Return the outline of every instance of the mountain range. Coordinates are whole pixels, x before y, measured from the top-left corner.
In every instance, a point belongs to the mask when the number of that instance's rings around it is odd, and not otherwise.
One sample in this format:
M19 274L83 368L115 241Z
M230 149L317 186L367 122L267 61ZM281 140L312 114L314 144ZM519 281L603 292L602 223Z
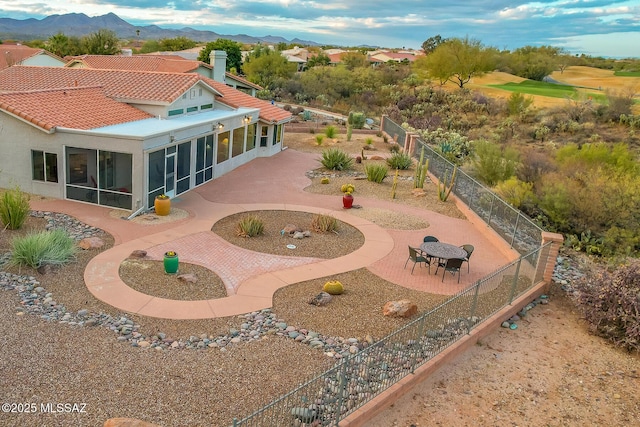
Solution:
M81 13L71 13L62 15L52 15L40 20L33 18L22 20L18 20L10 18L0 18L0 40L5 39L24 41L39 39L45 40L58 33L63 33L68 36L82 37L96 32L101 29L107 29L115 32L119 38L133 40L139 38L143 40L149 40L170 39L178 37L184 37L199 42L209 42L222 38L248 44L262 43L275 44L282 42L311 46L320 45L316 42L297 39L288 40L279 36L270 36L257 37L244 34L232 35L222 35L212 31L197 30L189 27L178 29L166 29L155 25L137 26L130 24L113 13L109 13L101 16L91 17Z

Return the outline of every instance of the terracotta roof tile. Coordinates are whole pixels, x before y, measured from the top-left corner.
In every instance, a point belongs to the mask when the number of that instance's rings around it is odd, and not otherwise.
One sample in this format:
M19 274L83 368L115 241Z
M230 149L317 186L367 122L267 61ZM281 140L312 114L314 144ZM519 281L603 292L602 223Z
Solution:
M104 86L106 96L123 101L153 101L161 103L170 103L174 101L200 80L199 75L188 73L169 73L116 70L108 70L77 68L55 67L16 66L0 71L0 91L33 90L88 86Z
M167 57L147 55L136 55L132 56L114 55L83 55L74 58L65 65L67 68L79 63L88 68L122 70L145 71L172 72L184 73L193 72L202 64L198 61L187 60L183 58L175 59L175 56Z
M61 59L46 50L37 48L33 48L23 45L16 45L0 44L0 70L16 65L21 64L24 60L40 54L45 54L55 58Z
M102 87L104 97L110 98L113 103L136 102L152 102L160 104L168 104L182 96L185 92L199 82L203 82L223 96L216 96L218 101L233 108L260 108L260 119L272 123L280 123L288 121L291 117L290 113L266 101L258 99L221 83L194 73L167 73L143 71L109 70L78 68L53 67L14 66L0 71L0 93L37 91L87 87ZM76 106L64 104L73 113ZM67 122L64 126L75 127ZM52 126L63 126L61 123ZM9 98L15 102L17 98ZM42 91L39 96L44 96Z
M79 87L19 92L0 93L0 109L4 110L46 130L50 130L56 127L63 127L87 130L115 124L140 120L152 117L153 116L143 111L105 96L104 89L99 87Z
M224 84L208 78L203 78L209 85L215 88L218 92L222 93L223 97L218 99L219 101L234 108L246 107L251 108L260 108L259 118L263 120L269 122L277 123L289 121L292 117L291 113L266 101L254 97L245 93L232 88Z

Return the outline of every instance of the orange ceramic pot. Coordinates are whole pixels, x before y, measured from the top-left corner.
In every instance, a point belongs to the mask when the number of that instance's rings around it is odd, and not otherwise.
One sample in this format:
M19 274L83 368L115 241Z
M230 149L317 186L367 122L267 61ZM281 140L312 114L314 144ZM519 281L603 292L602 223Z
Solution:
M171 207L171 202L170 198L164 198L156 197L154 202L154 206L156 215L163 216L169 215Z

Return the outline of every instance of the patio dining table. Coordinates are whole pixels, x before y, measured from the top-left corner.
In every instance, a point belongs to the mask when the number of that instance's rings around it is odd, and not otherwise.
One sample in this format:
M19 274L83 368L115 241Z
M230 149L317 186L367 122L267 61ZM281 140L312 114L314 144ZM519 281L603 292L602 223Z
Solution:
M451 244L440 242L425 242L420 245L420 249L428 255L428 256L445 260L448 259L462 259L466 258L467 254L465 250L458 246Z

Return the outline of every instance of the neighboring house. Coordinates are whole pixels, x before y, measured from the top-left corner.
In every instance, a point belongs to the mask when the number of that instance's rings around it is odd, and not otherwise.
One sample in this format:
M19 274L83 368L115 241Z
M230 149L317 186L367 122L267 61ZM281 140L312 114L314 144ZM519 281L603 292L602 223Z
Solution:
M256 158L274 155L282 149L285 123L291 120L290 113L270 103L253 97L212 79L195 73L89 69L85 68L15 66L0 70L0 187L8 188L16 185L29 193L137 211L151 208L157 195L177 196L220 176Z
M22 45L0 44L0 70L16 65L52 66L64 66L65 63L63 59L43 49L33 48Z
M115 69L128 70L170 72L195 73L223 82L229 86L254 96L262 87L226 71L226 53L220 50L215 58L213 51L211 57L212 65L196 60L189 60L177 55L153 55L149 54L139 55L83 55L69 58L66 67L75 68Z
M392 62L414 62L417 56L413 53L407 52L398 52L380 51L376 51L369 54L368 58L372 65L378 65L383 63Z

